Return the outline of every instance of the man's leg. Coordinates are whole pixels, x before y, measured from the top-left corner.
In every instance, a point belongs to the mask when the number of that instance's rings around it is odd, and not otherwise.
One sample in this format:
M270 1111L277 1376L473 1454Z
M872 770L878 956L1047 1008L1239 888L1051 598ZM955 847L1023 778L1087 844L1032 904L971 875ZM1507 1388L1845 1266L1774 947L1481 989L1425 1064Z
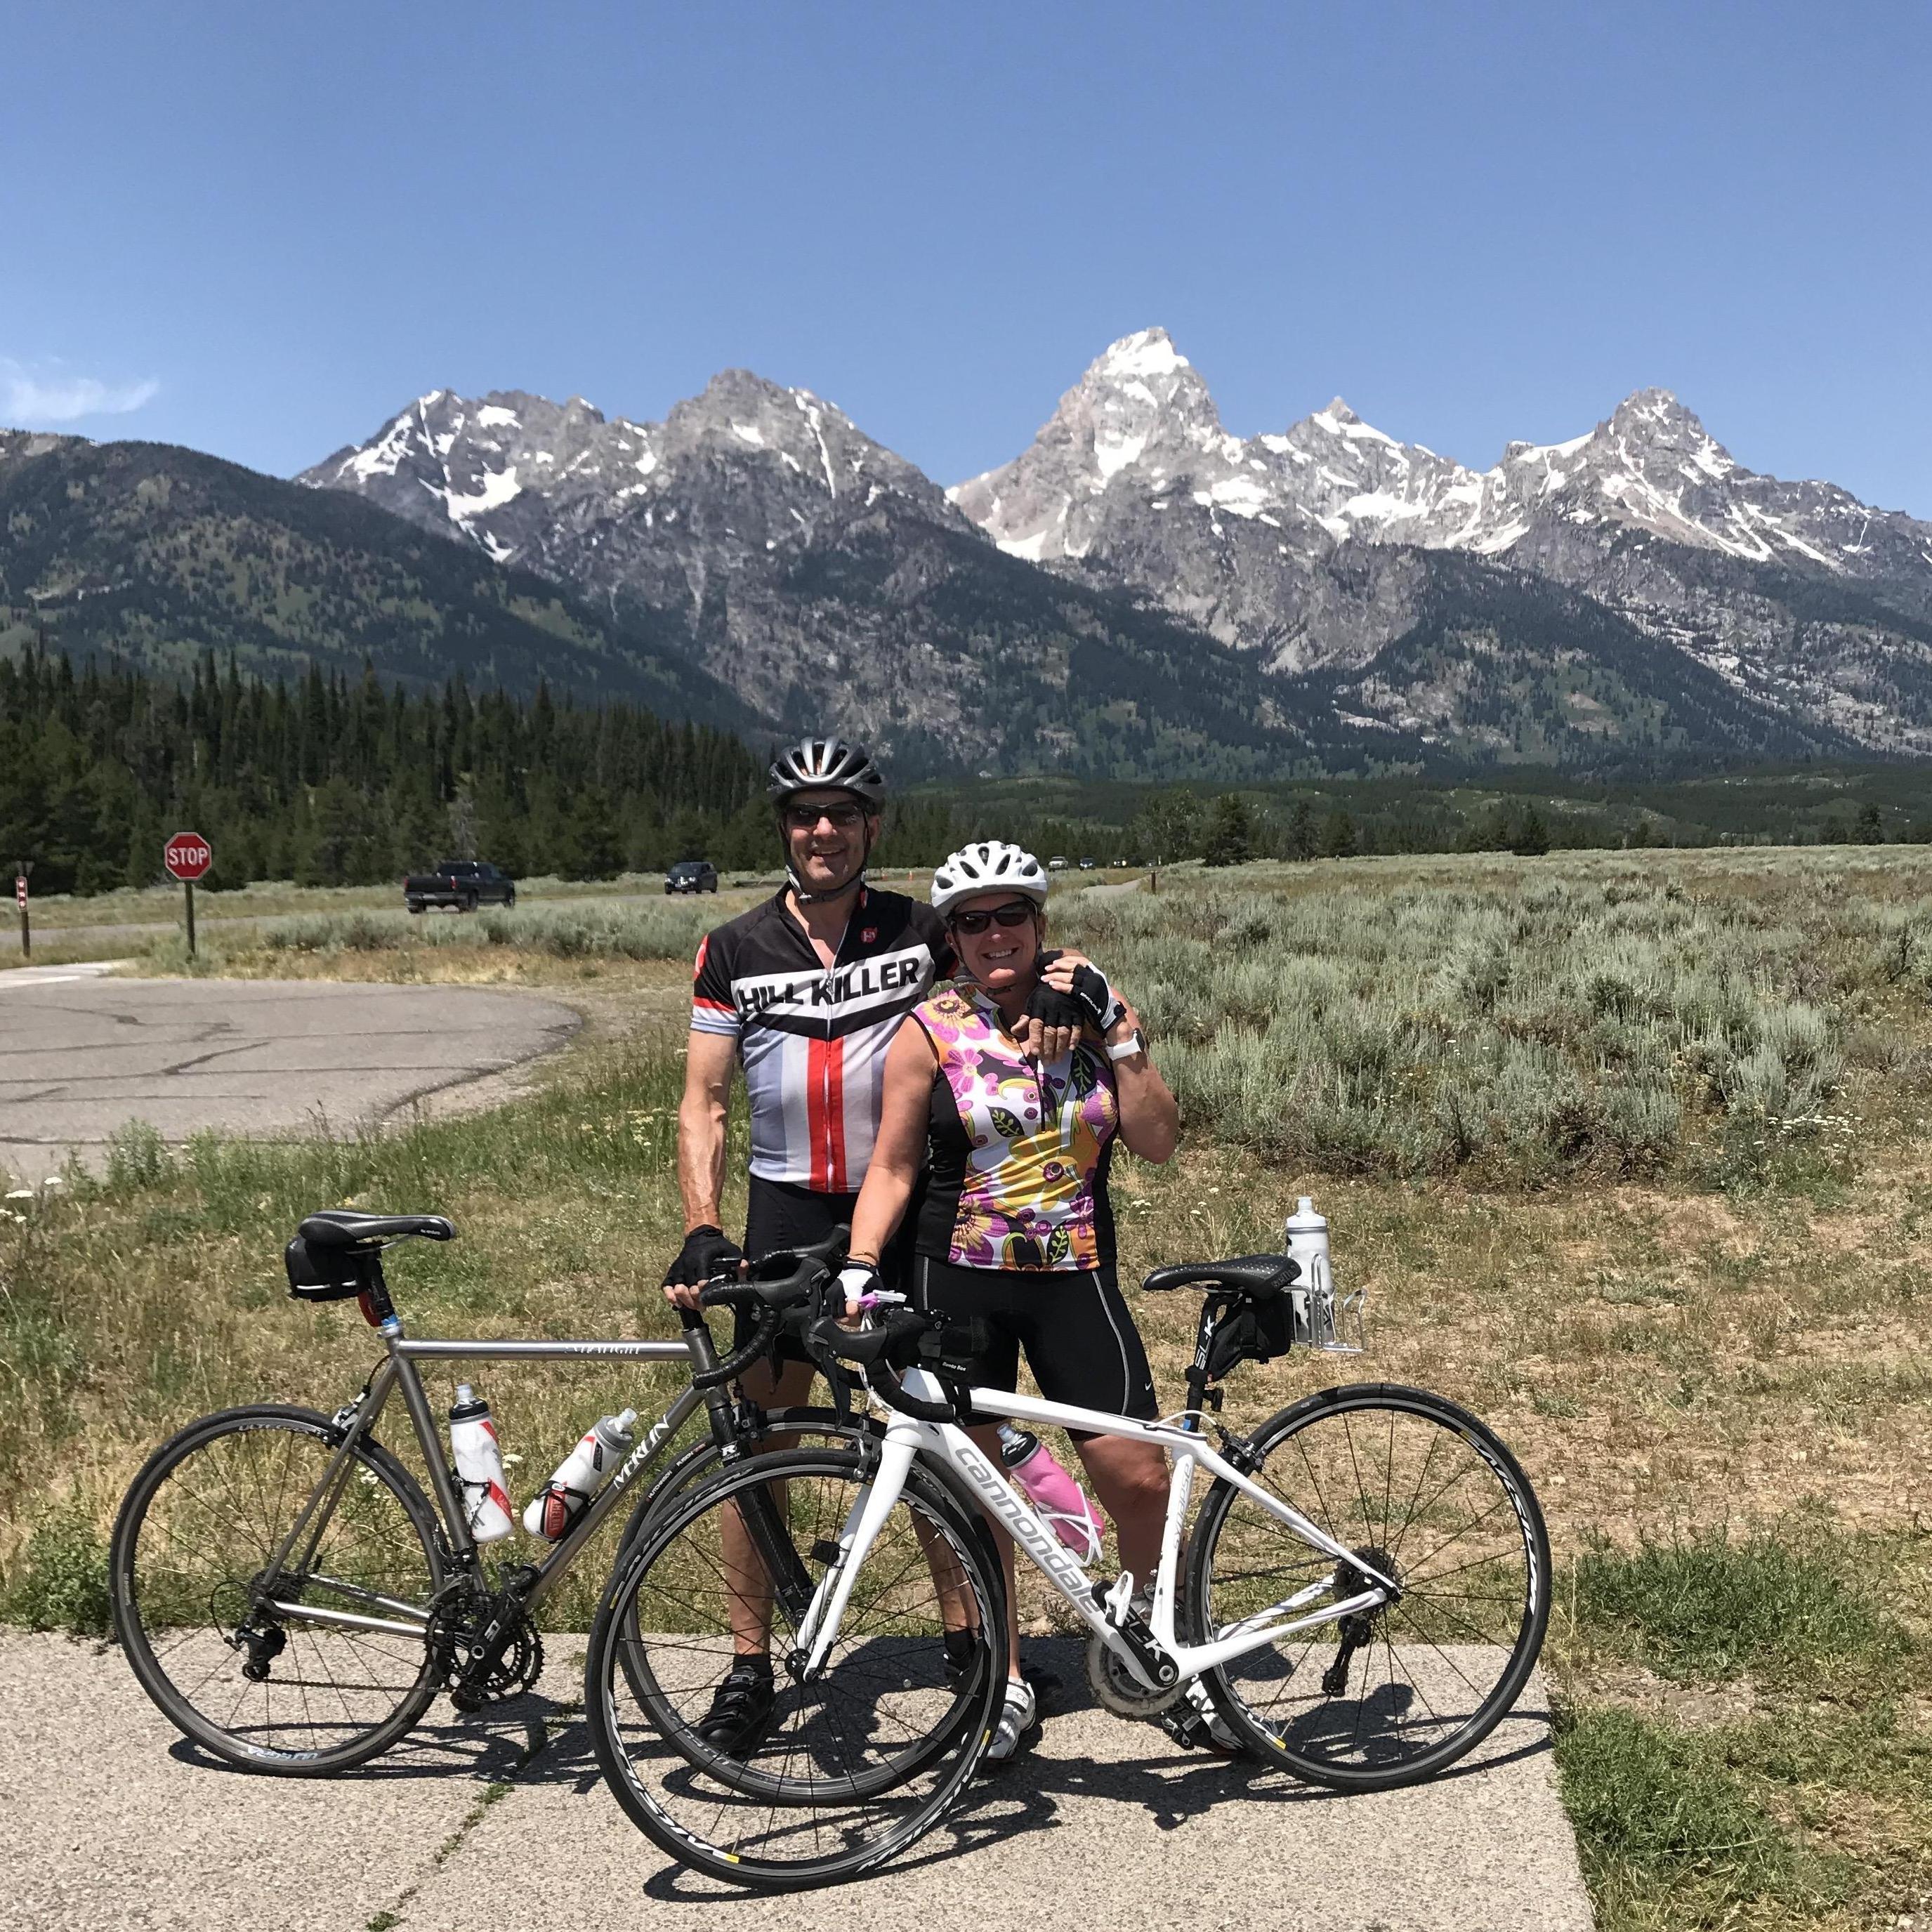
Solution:
M769 1654L772 1604L770 1583L736 1506L728 1505L721 1513L721 1534L736 1653L741 1657L765 1657ZM800 1406L808 1394L814 1370L811 1364L786 1360L774 1364L768 1360L754 1364L745 1373L740 1383L747 1398L766 1410ZM794 1448L798 1438L788 1432L776 1432L762 1445L767 1451ZM782 1510L784 1500L782 1491L777 1499Z

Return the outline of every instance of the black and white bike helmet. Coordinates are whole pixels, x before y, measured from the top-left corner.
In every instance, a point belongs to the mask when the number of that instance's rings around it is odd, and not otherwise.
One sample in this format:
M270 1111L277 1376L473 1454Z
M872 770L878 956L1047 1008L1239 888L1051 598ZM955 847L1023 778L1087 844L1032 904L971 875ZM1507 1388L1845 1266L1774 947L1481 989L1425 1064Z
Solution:
M768 795L776 805L803 790L835 789L849 792L875 812L882 806L886 794L886 783L868 749L836 738L806 738L778 753L768 769Z
M951 854L934 870L930 890L931 904L943 917L958 903L979 894L1009 890L1043 908L1048 893L1048 876L1036 857L1016 845L998 840L973 843Z

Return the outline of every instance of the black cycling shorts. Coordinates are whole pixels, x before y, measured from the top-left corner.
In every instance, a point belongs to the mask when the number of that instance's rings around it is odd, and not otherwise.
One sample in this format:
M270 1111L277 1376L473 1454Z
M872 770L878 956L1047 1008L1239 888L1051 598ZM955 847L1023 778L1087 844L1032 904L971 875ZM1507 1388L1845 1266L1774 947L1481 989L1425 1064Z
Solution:
M1150 1420L1160 1412L1148 1359L1110 1264L1094 1270L1009 1271L960 1267L921 1256L914 1262L914 1300L934 1312L985 1322L991 1345L975 1357L968 1380L980 1386L1015 1390L1021 1350L1043 1397L1052 1401Z
M850 1227L858 1197L856 1192L820 1193L797 1184L772 1181L754 1174L749 1178L744 1253L753 1262L773 1252L814 1245L826 1238L836 1226ZM911 1238L916 1217L910 1210L881 1258L880 1273L886 1287L903 1292L902 1276L910 1260ZM747 1342L757 1323L754 1310L736 1310L733 1343L734 1350ZM804 1361L808 1358L789 1336L780 1339L777 1352L781 1360Z

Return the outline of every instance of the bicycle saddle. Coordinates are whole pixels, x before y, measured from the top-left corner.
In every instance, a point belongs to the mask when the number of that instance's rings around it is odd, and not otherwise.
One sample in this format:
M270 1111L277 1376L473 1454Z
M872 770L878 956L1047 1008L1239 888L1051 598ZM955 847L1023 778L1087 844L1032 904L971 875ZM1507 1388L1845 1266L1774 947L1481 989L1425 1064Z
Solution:
M441 1216L368 1214L346 1210L325 1210L310 1216L302 1222L297 1232L299 1237L315 1248L338 1248L414 1235L440 1241L454 1238L456 1232L451 1221Z
M1142 1286L1148 1292L1162 1292L1196 1286L1212 1286L1228 1292L1264 1300L1271 1298L1300 1277L1300 1265L1294 1259L1280 1254L1241 1256L1212 1264L1182 1264L1156 1269L1146 1276Z

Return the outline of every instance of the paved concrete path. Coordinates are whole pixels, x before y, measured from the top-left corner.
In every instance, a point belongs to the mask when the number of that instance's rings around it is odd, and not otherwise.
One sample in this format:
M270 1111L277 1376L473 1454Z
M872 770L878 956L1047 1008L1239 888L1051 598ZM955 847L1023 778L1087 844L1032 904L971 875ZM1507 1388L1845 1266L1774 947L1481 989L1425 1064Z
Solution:
M148 1121L170 1142L207 1127L270 1137L311 1130L323 1120L338 1130L371 1125L412 1099L514 1066L562 1045L579 1023L576 1012L559 1002L517 991L278 982L106 980L70 968L22 968L0 974L0 1168L34 1181L56 1170L76 1149L86 1157L130 1118Z
M4 1932L235 1928L362 1932L374 1920L410 1932L612 1932L643 1924L671 1932L730 1927L790 1932L836 1922L850 1932L995 1932L1042 1924L1232 1932L1590 1932L1573 1838L1555 1796L1540 1681L1472 1762L1418 1790L1345 1798L1178 1750L1152 1727L1118 1723L1088 1706L1048 1719L1038 1750L1010 1772L980 1784L946 1826L884 1873L830 1894L728 1894L674 1866L629 1825L599 1782L576 1706L580 1645L556 1638L541 1692L460 1724L442 1702L408 1747L348 1778L321 1781L242 1776L201 1761L139 1692L117 1651L59 1638L0 1634L0 1825L10 1875L0 1895ZM1081 1682L1076 1646L1057 1642L1047 1660L1071 1685Z

